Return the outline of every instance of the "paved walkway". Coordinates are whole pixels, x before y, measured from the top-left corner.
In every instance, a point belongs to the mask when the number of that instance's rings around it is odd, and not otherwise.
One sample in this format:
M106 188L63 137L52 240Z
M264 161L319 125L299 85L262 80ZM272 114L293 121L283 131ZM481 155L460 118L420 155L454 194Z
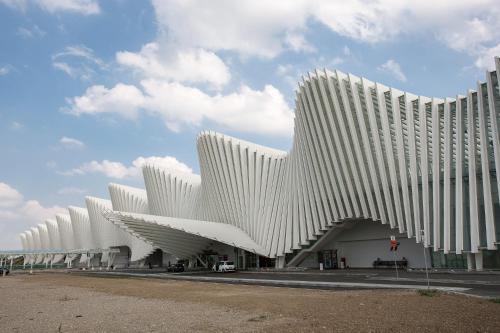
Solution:
M86 274L99 275L127 276L131 277L171 279L207 282L260 285L306 288L332 289L336 288L361 289L427 289L427 280L424 272L411 272L401 271L398 278L393 270L349 270L290 272L270 272L244 271L232 273L195 272L175 273L168 273L155 270L151 271L145 270L124 270L122 271L95 271L77 272ZM500 297L500 274L495 274L458 272L460 273L438 272L430 272L430 288L448 292L461 293L473 296L490 297Z

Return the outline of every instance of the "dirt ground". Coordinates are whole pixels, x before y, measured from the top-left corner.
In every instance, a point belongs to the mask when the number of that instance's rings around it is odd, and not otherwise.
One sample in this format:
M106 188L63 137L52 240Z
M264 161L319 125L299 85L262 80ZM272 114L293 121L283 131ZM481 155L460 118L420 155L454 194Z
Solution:
M422 296L413 291L365 290L361 291L351 290L332 291L204 283L165 280L77 276L73 274L56 273L16 275L0 279L0 332L247 332L464 332L500 332L500 305L487 300L456 295L440 294L434 297Z

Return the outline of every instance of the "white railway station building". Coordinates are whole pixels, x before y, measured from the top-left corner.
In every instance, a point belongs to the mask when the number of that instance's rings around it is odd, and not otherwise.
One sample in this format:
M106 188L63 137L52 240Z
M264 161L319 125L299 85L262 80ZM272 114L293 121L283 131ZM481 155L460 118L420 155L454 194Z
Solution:
M500 237L500 87L500 58L495 58L496 70L486 73L485 80L462 95L443 99L418 96L337 71L318 70L305 75L296 92L294 143L289 152L268 148L210 131L201 133L196 141L200 168L199 176L172 173L154 164L143 166L145 190L116 184L109 184L109 200L87 196L83 207L68 207L68 213L46 221L20 234L26 263L44 264L63 262L79 265L122 267L147 264L162 265L184 259L194 266L208 266L215 260L234 260L239 267L320 267L372 267L374 260L394 260L388 241L393 234L400 244L396 255L398 260L406 259L409 267L424 267L424 252L435 267L459 267L473 269L500 268L498 241Z

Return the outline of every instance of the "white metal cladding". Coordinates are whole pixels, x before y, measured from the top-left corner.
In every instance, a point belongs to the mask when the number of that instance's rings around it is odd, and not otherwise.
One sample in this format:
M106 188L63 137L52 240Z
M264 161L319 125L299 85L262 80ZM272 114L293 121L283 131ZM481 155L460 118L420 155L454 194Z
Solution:
M111 183L108 187L110 194L112 205L113 210L118 211L130 212L137 213L149 213L148 203L147 199L147 195L145 190L123 185Z
M44 224L39 224L37 227L39 231L40 238L41 244L41 249L49 249L50 247L50 241L48 233L47 226Z
M75 238L75 245L77 249L92 249L97 248L93 241L90 224L89 215L87 209L73 206L69 206L68 209Z
M486 82L478 82L476 89L454 98L440 99L414 95L341 72L322 70L307 74L299 85L296 95L295 130L292 150L288 153L257 145L213 132L202 132L197 139L201 176L173 174L155 165L145 165L143 169L146 192L113 183L109 188L112 201L88 197L86 201L89 214L91 235L95 245L101 248L131 244L131 240L140 237L164 248L187 254L190 250L179 239L207 244L202 234L188 228L184 230L173 227L185 223L194 228L200 222L230 225L250 238L264 255L275 257L303 248L340 222L352 219L367 219L387 224L428 247L448 253L477 252L483 249L496 249L500 230L500 183L497 179L500 169L500 59L495 57L496 70L486 73ZM26 232L27 244L40 242L39 231ZM150 214L139 218L134 214L110 213L112 209L131 213ZM153 219L155 215L170 217Z
M29 250L31 250L35 249L34 241L33 239L33 235L31 230L27 230L25 233L26 237L27 246Z
M76 245L74 233L71 221L70 216L65 214L56 214L56 220L58 225L58 229L60 234L61 244L63 249L68 250L75 249Z
M21 233L19 235L23 251L24 250L30 249L29 248L28 244L27 246L27 241L25 232Z
M91 231L89 218L87 210L79 207L69 206L68 209L73 230L75 239L75 245L74 243L76 249L95 249L94 243L92 239L92 235ZM80 257L80 263L84 263L88 261L87 254L83 253Z
M44 224L39 224L37 227L39 231L41 246L41 250L50 249L50 240L49 238L47 226ZM46 263L50 261L51 257L49 256L44 256L43 264L44 263Z
M111 201L93 197L86 197L86 201L91 225L92 233L99 241L99 247L105 249L110 247L127 246L131 249L131 261L136 261L144 258L154 250L150 244L143 241L107 220L103 216L104 212L113 210ZM103 256L102 261L107 261L106 256Z
M40 250L42 249L41 244L41 242L39 230L37 227L32 227L31 230L33 241L33 245L35 250ZM44 256L39 256L41 255L37 256L36 257L34 261L35 264L39 264L43 262Z
M212 132L201 132L197 141L202 182L192 182L150 165L143 170L151 214L218 222L232 225L244 231L272 257L283 255L308 244L338 222L350 219L368 219L387 224L433 249L459 253L466 251L477 252L481 249L495 249L500 228L499 184L496 176L500 166L499 136L500 102L498 82L499 62L496 58L497 71L487 72L487 80L478 84L477 90L455 98L439 99L413 95L338 71L316 71L303 78L296 95L295 132L293 146L289 154L256 145Z
M49 249L62 249L62 245L58 227L57 221L52 219L47 219L45 222L48 231L49 241ZM52 262L53 263L57 263L63 260L64 259L64 255L57 254L59 255L53 255Z
M143 173L147 196L147 200L149 207L149 213L154 215L189 218L197 218L200 213L198 204L201 200L198 200L200 185L200 177L186 174L175 174L154 165L147 165L143 167Z
M27 237L27 232L24 232L19 235L22 247L22 250L25 251L29 250L29 247ZM32 257L33 256L29 255L24 258L24 262L29 264L30 263L32 262Z
M35 248L32 231L31 230L27 230L25 233L26 237L26 242L28 251L29 250L31 250L35 249ZM32 264L30 263L35 263L35 256L30 255L27 259L27 263Z
M57 221L52 219L47 219L45 222L46 226L47 226L50 243L51 244L50 248L53 249L61 249L62 247L61 240L57 223Z
M145 190L117 184L111 184L107 187L109 188L112 205L113 210L126 212L143 214L149 212L147 195ZM135 261L143 259L153 252L154 248L149 242L139 238L135 235L121 230L126 236L126 242L123 244L129 247L131 251L131 261ZM106 221L110 224L113 224L109 221Z

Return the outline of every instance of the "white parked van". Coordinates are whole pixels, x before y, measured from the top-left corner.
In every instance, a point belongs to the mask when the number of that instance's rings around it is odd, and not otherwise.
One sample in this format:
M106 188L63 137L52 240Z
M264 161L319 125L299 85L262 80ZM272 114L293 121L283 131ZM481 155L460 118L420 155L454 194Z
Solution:
M216 272L233 272L235 271L235 267L234 262L230 261L221 261L213 265L213 267L212 270Z

